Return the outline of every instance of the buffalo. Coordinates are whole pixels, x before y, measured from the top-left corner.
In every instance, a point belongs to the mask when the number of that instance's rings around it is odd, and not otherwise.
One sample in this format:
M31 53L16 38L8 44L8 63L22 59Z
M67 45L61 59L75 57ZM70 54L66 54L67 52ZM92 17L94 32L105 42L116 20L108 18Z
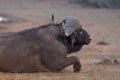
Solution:
M66 17L58 24L54 22L54 17L53 15L52 20L53 22L46 25L41 26L34 28L20 31L13 33L15 32L7 33L2 33L0 36L0 71L11 72L23 72L27 73L45 71L51 71L56 72L60 71L66 67L70 65L73 65L74 72L79 72L81 69L81 65L79 61L75 56L67 57L68 54L79 51L83 46L84 45L88 45L90 42L91 41L90 36L82 27L79 20L77 18L70 16Z

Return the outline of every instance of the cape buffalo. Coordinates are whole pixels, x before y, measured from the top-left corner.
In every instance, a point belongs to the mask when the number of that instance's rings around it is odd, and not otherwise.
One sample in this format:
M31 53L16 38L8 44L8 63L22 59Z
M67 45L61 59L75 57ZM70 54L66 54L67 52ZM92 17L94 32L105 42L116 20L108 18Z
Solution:
M60 71L66 67L73 64L74 72L79 72L81 68L81 65L79 61L75 56L67 57L67 54L78 51L82 48L84 44L86 45L90 43L91 39L90 40L90 35L82 28L78 19L74 17L69 16L62 20L61 23L57 24L54 23L50 24L49 24L35 28L25 30L14 33L7 34L2 33L2 35L0 35L0 71L15 72L29 72L48 71Z

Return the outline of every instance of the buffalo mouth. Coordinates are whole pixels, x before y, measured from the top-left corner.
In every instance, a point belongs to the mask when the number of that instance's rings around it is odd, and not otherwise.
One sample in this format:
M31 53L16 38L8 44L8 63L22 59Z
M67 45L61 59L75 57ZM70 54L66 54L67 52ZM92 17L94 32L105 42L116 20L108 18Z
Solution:
M88 45L91 41L91 39L89 39L88 41L82 42L86 45Z

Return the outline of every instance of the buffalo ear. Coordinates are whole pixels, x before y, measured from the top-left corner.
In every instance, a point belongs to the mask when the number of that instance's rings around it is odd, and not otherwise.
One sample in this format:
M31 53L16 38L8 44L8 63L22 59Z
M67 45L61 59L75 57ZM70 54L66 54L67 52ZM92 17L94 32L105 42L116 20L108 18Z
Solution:
M78 29L81 29L82 28L80 23L78 19L74 17L70 16L68 17L67 17L64 19L63 20L61 23L62 23L62 27L64 31L65 36L67 36L67 37L71 35L73 33Z

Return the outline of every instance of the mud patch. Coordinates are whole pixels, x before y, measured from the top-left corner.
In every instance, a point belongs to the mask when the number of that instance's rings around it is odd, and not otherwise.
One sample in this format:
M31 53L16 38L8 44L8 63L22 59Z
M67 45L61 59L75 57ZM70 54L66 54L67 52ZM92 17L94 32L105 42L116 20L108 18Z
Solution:
M97 64L104 64L108 65L108 64L110 65L113 64L111 65L120 64L119 60L117 59L111 58L107 56L103 55L96 55L95 58L99 60L98 61L94 63Z
M97 41L97 45L108 45L110 44L104 41L99 41L98 43Z

